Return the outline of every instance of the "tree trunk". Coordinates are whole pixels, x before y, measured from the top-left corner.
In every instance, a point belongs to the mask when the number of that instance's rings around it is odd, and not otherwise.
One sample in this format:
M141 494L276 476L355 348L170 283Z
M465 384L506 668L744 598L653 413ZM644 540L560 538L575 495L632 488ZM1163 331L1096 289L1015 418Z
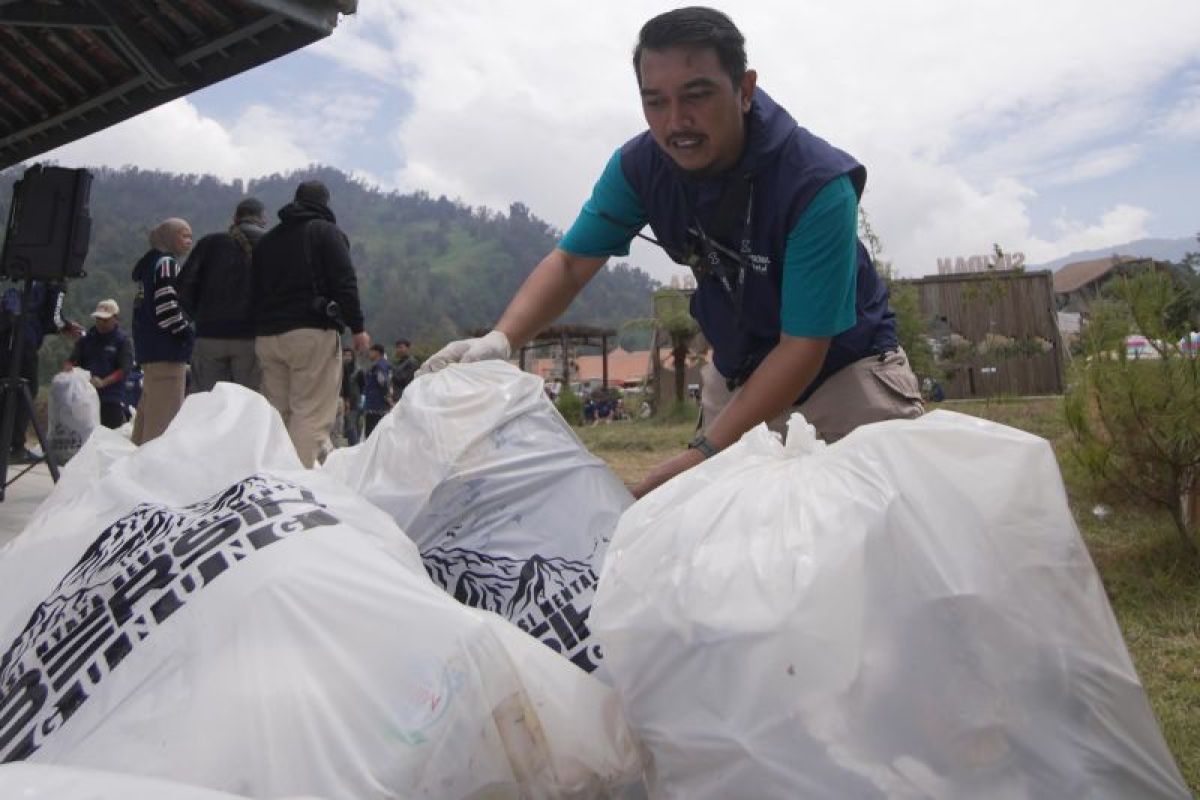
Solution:
M686 398L686 364L688 351L687 340L677 338L673 343L672 355L674 360L675 372L675 397L677 403L683 403Z
M1197 486L1190 469L1173 466L1170 471L1171 483L1168 508L1178 533L1190 556L1196 561L1200 561L1200 527L1192 514L1192 496Z
M1178 533L1186 549L1194 560L1200 561L1200 544L1189 529L1184 511L1184 496L1180 495L1178 500L1171 505L1170 512Z

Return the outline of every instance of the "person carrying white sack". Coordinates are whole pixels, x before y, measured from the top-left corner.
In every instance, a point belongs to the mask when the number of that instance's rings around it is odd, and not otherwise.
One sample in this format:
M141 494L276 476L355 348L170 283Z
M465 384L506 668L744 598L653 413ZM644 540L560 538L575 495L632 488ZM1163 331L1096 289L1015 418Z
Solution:
M118 429L125 423L125 378L132 371L133 361L132 341L119 327L119 306L115 299L100 300L91 315L95 322L82 338L77 340L70 356L64 365L64 372L73 367L81 367L91 374L90 382L99 397L100 422L107 428Z
M642 29L632 59L648 129L615 151L577 219L557 246L534 269L491 332L482 337L450 343L427 361L421 372L433 372L451 363L505 358L557 318L612 255L628 255L630 241L648 224L657 244L674 260L691 268L698 282L690 309L714 352L702 375L702 430L685 451L656 466L632 491L638 497L737 441L746 431L765 421L781 433L792 410L800 410L827 442L837 440L861 424L895 418L914 418L923 412L917 381L899 344L886 287L857 235L857 210L867 172L854 158L806 131L757 85L757 72L747 69L743 36L727 16L712 9L691 6L652 18Z

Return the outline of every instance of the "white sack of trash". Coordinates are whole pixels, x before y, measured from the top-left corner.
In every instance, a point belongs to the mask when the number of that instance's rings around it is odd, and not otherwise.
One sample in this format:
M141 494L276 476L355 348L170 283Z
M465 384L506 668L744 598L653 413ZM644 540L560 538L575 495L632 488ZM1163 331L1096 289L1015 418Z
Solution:
M546 396L542 379L499 360L451 366L415 380L365 443L331 453L323 468L389 514L417 545L431 577L462 603L499 613L588 672L595 670L602 656L589 634L587 619L605 551L621 513L632 503L632 496L604 462L589 453Z
M631 725L647 752L647 782L655 798L801 797L810 800L937 798L1142 800L1190 797L1156 724L1093 565L1071 517L1053 451L1043 439L974 418L938 410L920 420L871 424L827 448L796 415L785 447L761 425L737 444L655 491L624 514L611 544L590 620Z
M100 403L97 391L92 385L90 372L78 367L56 373L50 383L47 405L47 446L56 464L65 464L79 451L95 429L100 427Z
M17 762L0 766L0 798L26 800L249 800L243 795L236 795L163 780L82 768ZM274 797L270 800L322 800L313 796Z
M389 516L328 475L302 469L279 417L260 395L224 383L211 392L191 395L166 434L137 449L115 432L98 429L22 533L0 555L0 762L26 761L151 777L258 798L305 794L326 798L597 797L640 778L637 756L612 691L497 616L460 605L429 580L415 547Z

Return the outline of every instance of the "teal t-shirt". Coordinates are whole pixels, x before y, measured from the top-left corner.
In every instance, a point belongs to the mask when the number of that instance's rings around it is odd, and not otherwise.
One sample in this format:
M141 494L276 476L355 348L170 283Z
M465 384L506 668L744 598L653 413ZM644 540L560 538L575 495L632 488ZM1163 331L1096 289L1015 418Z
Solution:
M848 177L843 175L821 188L797 221L787 239L782 277L780 319L783 334L815 338L835 336L853 327L856 321L857 227L858 198ZM593 257L626 256L635 233L647 223L647 216L641 202L622 172L619 149L610 159L578 217L559 243L559 248L572 254Z

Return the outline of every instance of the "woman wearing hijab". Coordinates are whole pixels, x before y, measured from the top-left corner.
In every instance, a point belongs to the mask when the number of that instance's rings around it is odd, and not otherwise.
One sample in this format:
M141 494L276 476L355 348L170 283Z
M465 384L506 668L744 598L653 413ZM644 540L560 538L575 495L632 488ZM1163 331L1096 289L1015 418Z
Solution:
M194 338L191 322L179 301L176 289L182 258L192 247L192 232L188 222L172 217L160 223L149 233L150 250L137 262L132 276L138 287L134 303L133 326L134 345L138 361L144 372L142 396L137 409L132 438L134 443L140 445L157 437L166 429L184 401L187 365L191 357Z

